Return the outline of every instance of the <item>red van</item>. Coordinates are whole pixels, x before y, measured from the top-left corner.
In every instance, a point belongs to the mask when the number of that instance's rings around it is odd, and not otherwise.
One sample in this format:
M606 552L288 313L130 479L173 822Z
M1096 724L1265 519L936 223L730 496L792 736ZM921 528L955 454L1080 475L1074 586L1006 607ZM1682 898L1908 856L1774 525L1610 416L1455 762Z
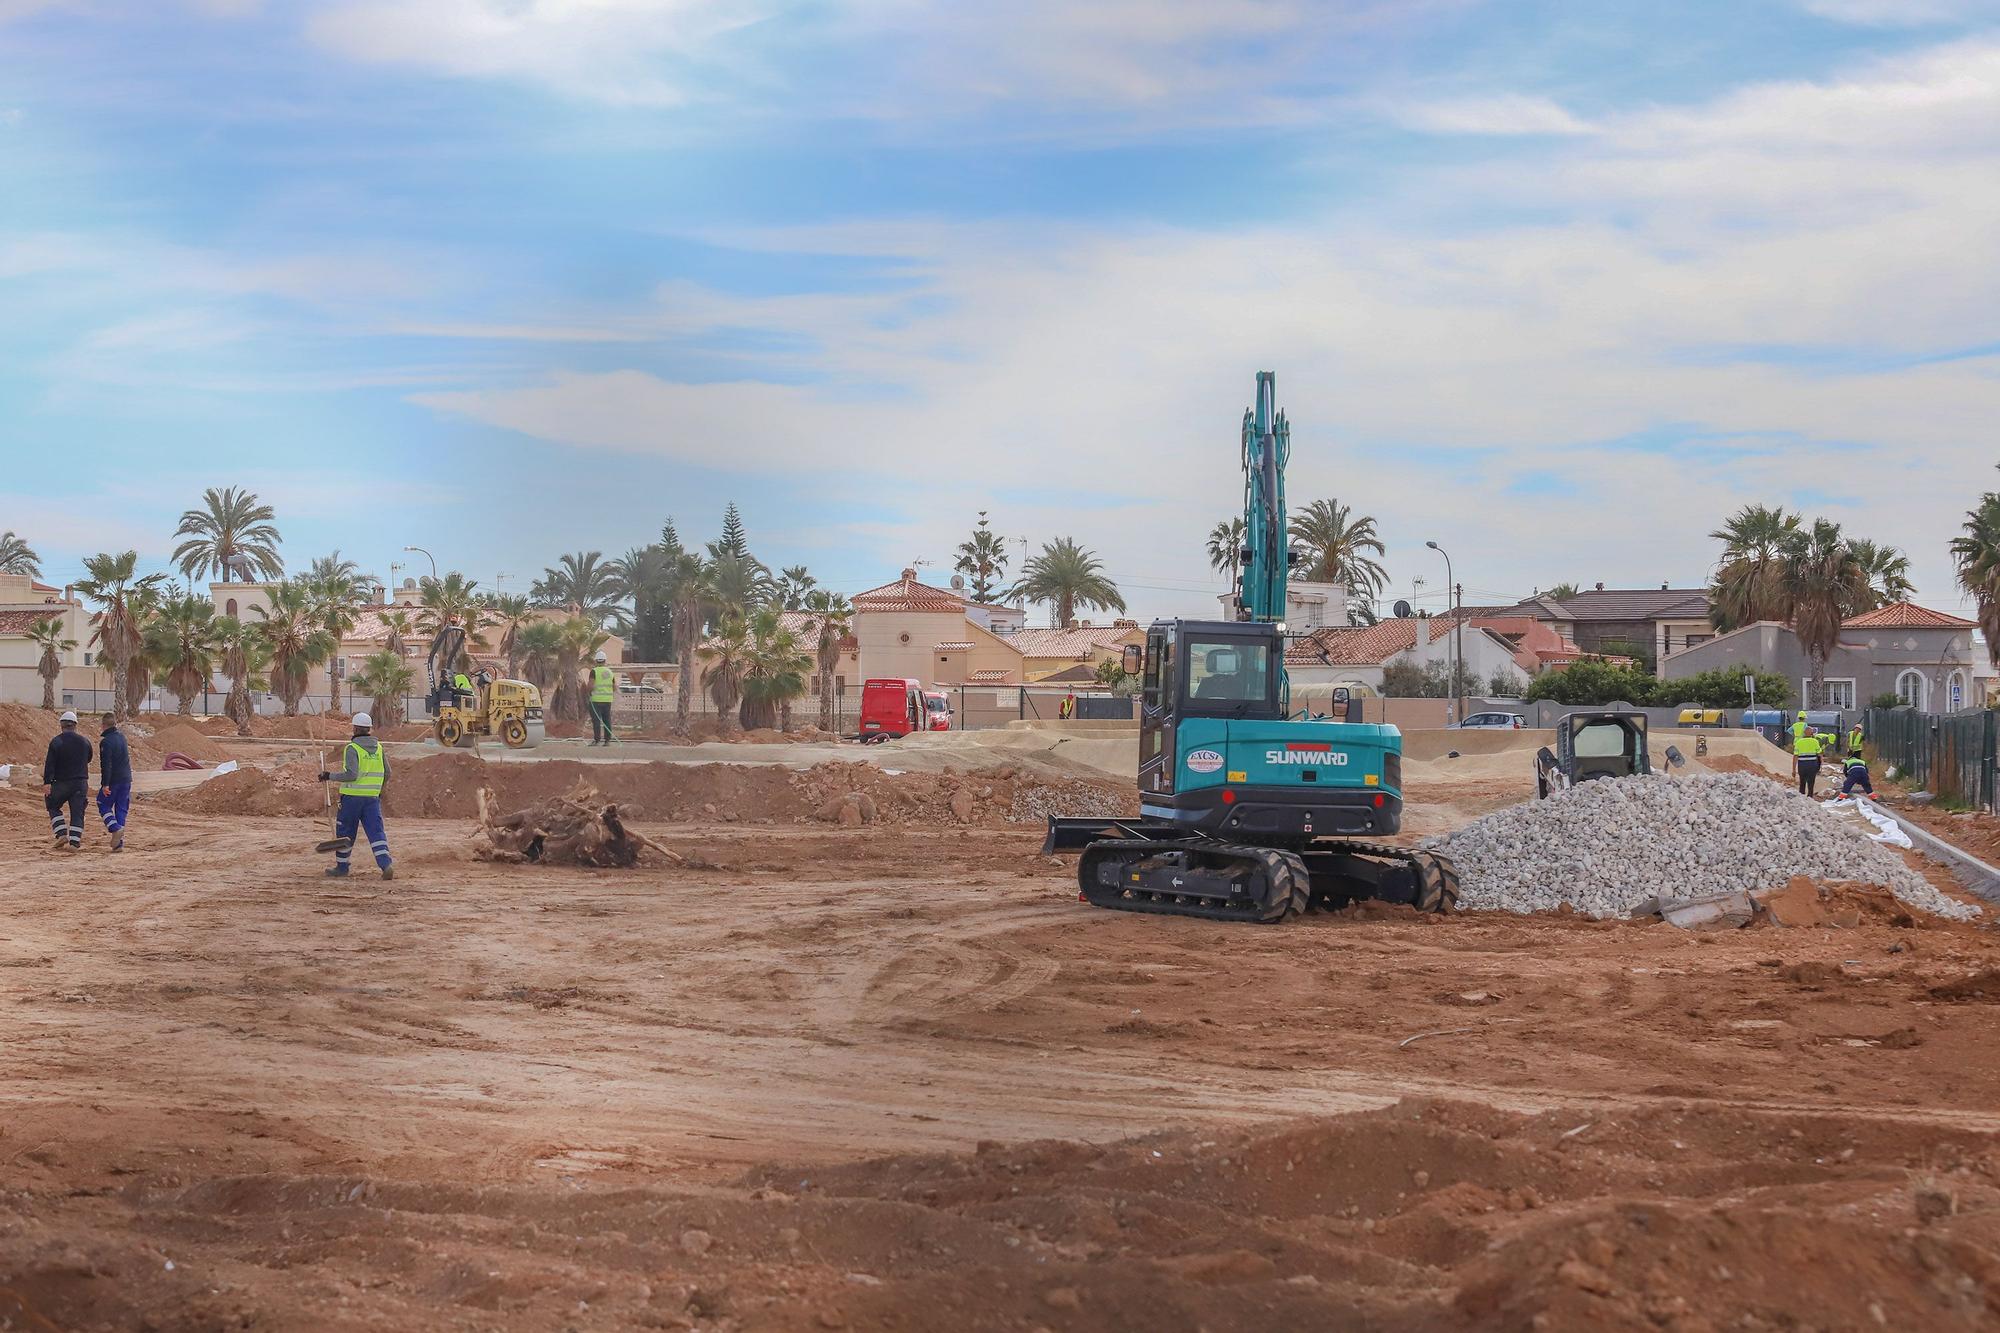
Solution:
M929 709L920 683L914 679L900 678L867 679L862 686L860 736L863 741L898 737L929 728Z

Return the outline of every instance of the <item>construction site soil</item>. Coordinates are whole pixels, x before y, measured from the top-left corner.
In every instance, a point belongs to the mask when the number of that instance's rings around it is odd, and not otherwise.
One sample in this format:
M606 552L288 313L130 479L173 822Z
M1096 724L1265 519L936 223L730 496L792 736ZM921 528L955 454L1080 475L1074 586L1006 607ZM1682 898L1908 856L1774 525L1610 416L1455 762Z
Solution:
M1780 896L1795 926L1695 933L1649 924L1476 912L1444 920L1373 905L1263 928L1095 911L1076 903L1072 864L1040 856L1038 832L998 813L1049 777L689 765L491 763L452 753L396 765L420 819L389 807L397 880L321 878L322 789L258 776L284 809L248 819L249 776L141 802L126 852L50 853L37 791L0 788L0 1087L0 1320L17 1328L698 1329L1986 1329L2000 1319L2000 938L1989 925L1923 917L1868 886L1794 883ZM464 804L481 783L523 797L581 779L644 809L640 825L688 863L616 872L477 861ZM1519 770L1444 779L1434 762L1409 784L1411 826L1446 830L1522 795ZM820 822L827 801L869 793L879 820L856 828ZM970 824L952 823L947 785L981 803Z

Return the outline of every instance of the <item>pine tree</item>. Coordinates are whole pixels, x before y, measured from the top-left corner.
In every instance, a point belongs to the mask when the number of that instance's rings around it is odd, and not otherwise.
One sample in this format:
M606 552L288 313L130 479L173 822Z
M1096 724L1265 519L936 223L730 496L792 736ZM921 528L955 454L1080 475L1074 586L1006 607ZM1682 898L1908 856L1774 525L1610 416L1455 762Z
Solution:
M684 553L686 548L679 536L674 521L670 516L663 525L659 545L671 559Z
M718 558L724 554L733 555L739 558L747 558L750 554L745 531L737 506L731 501L725 508L720 537L711 546L711 553Z

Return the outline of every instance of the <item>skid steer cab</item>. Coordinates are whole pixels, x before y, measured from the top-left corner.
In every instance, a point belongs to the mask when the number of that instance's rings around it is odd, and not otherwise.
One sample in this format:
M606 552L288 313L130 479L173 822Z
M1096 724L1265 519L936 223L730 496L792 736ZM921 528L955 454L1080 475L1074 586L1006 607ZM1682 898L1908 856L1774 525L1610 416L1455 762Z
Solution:
M1648 748L1646 715L1634 709L1569 713L1558 721L1556 747L1542 747L1536 756L1538 798L1544 798L1590 780L1652 774L1653 770ZM1685 761L1677 749L1669 745L1665 757L1670 768L1679 766Z
M546 737L543 703L539 688L529 682L509 679L491 679L482 671L475 680L472 698L445 687L435 705L434 733L440 744L450 748L483 737L499 738L508 748L518 749L539 745Z

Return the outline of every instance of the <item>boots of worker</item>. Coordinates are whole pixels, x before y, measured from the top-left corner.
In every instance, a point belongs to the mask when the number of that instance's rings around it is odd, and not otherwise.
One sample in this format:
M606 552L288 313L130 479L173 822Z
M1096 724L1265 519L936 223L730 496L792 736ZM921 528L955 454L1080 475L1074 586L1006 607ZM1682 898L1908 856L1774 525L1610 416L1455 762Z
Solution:
M393 880L395 877L394 865L381 867L380 872L381 879L385 881Z
M329 878L343 878L348 876L349 872L347 866L336 866L327 868L324 872L324 875Z
M124 834L122 829L113 832L110 849L113 852L121 852L124 845Z

